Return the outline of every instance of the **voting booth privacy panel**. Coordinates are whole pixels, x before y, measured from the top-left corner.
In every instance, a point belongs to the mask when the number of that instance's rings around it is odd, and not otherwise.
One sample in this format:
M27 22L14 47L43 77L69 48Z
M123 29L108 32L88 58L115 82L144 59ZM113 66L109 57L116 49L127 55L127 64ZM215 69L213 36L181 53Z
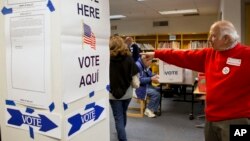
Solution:
M7 0L0 2L1 10L1 30L5 32L0 36L3 43L1 47L1 60L1 68L4 68L0 75L2 85L1 90L1 104L4 117L1 121L1 126L2 140L15 140L18 138L21 140L44 140L48 141L61 140L83 140L85 139L109 141L109 107L108 103L109 71L109 38L110 34L109 7L108 1L94 0Z
M159 61L159 75L160 75L159 79L160 83L178 84L193 85L195 80L195 75L192 70L186 69L170 64L164 62L160 60Z

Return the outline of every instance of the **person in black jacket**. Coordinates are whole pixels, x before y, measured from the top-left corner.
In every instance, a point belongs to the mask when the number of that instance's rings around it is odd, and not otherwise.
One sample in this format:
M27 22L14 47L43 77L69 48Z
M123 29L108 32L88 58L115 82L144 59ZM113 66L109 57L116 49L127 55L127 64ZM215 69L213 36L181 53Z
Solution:
M127 38L126 36L125 42L127 45L129 49L132 54L132 56L135 62L137 61L140 56L141 50L138 45L134 42L133 43L133 38L128 36Z
M138 88L139 86L138 70L133 59L129 50L124 42L124 40L119 36L112 36L110 39L109 48L110 46L110 96L109 100L113 113L114 118L119 141L127 141L126 133L125 128L127 120L127 109L132 97L132 88L131 84L132 82L134 88Z

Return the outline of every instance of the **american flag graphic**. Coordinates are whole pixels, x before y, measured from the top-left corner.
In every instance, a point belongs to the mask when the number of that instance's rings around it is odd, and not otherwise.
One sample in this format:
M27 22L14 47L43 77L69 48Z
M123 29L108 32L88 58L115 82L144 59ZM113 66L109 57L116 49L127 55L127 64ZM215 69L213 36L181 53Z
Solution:
M96 49L96 41L94 33L91 31L91 27L89 25L85 24L83 24L83 33L84 31L83 36L83 43L89 44L91 48Z

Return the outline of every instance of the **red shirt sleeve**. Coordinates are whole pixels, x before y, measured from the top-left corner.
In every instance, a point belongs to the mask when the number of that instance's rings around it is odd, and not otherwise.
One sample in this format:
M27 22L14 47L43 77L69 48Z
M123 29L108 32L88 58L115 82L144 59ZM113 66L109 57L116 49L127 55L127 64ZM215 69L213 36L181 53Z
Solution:
M204 72L205 70L205 65L208 52L208 50L207 49L191 50L181 50L165 49L161 49L159 50L155 50L155 58L158 58L163 61L183 68L187 68L193 70L201 72Z

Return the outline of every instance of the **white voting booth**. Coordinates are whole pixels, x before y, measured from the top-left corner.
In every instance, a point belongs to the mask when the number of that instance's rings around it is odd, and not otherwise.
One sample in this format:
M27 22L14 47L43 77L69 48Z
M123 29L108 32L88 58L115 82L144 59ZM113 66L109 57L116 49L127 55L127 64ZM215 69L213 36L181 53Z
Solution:
M170 64L164 62L160 60L159 61L159 73L160 77L159 78L160 83L175 84L193 85L195 80L194 77L193 71L188 69L186 69Z
M2 115L0 119L2 141L13 141L17 140L28 141L56 141L60 140L64 141L68 140L73 141L87 140L98 141L110 141L108 90L109 86L109 66L109 46L110 27L109 14L109 1L97 0L7 0L5 1L0 1L1 12L0 17L0 51L0 111Z

